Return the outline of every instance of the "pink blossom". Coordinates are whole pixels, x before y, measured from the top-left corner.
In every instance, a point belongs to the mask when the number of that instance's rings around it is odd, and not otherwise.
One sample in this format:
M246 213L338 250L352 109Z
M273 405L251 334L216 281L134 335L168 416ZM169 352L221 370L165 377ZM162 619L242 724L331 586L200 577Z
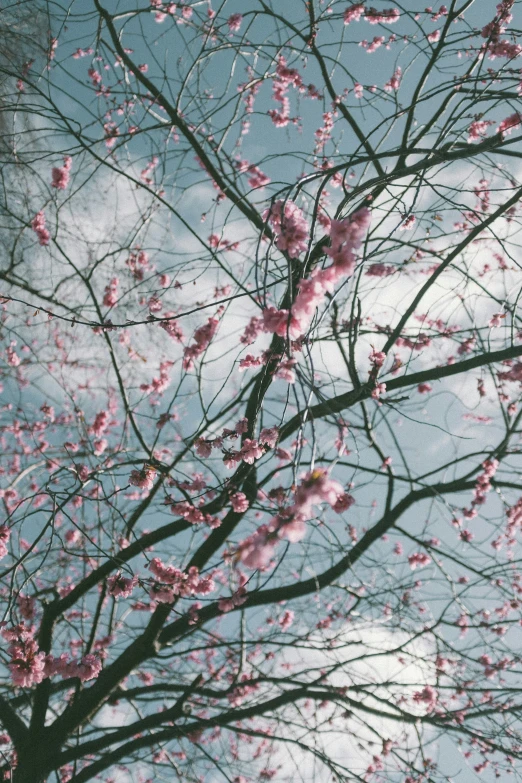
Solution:
M134 588L138 582L137 576L128 577L124 577L119 570L115 575L108 577L107 581L108 591L111 596L125 598L130 596Z
M223 461L225 465L228 469L232 469L236 467L239 463L241 461L241 457L240 452L236 451L227 451L223 457Z
M195 330L193 338L195 343L184 348L183 369L188 371L192 369L194 365L194 360L200 356L208 347L217 330L219 323L218 319L214 317L209 317L207 323Z
M337 513L342 513L350 508L355 502L355 500L353 496L347 493L343 493L337 497L336 502L332 505L333 510Z
M373 368L378 369L382 367L386 359L386 354L381 351L376 351L373 349L369 357L369 360L373 367Z
M199 437L194 443L195 449L197 454L203 458L207 458L211 456L212 448L212 442Z
M279 250L286 251L291 258L297 258L302 252L306 250L309 234L309 227L301 209L291 201L277 200L263 215L264 219L269 221L274 230L276 237L276 245Z
M391 275L395 273L396 269L392 266L380 263L370 264L365 273L367 276L380 277L386 277Z
M150 490L153 486L156 473L156 468L146 464L142 470L133 470L129 478L129 483L141 489Z
M297 70L288 67L285 58L281 55L278 59L278 63L276 69L276 76L273 83L273 97L280 105L280 110L269 110L268 113L276 127L285 127L290 121L290 102L287 94L290 87L294 87L302 92L306 90L301 77ZM319 97L317 92L310 84L307 94L311 97Z
M239 435L240 434L246 433L248 430L248 419L246 418L242 418L236 423L234 428L234 432Z
M260 366L264 363L260 357L255 357L251 354L247 354L244 358L240 360L239 365L239 371L242 372L248 369Z
M38 646L33 634L34 629L30 628L22 624L2 631L2 635L9 643L7 651L12 658L8 666L14 684L21 687L30 687L41 682L45 676L45 653L38 650Z
M245 439L242 447L240 453L242 460L248 464L253 464L255 460L256 460L263 456L264 450L256 439Z
M487 134L489 126L493 124L493 121L483 120L477 120L472 122L468 130L468 143L471 143L475 141L481 141Z
M239 32L243 20L243 16L239 13L234 13L228 18L227 22L229 29L231 33L235 33Z
M7 545L9 541L10 537L10 529L3 523L0 527L0 560L8 554L8 550Z
M348 218L341 220L331 220L330 230L331 247L326 249L326 253L332 258L333 262L331 266L324 269L315 269L310 277L299 281L297 293L289 316L288 311L269 307L263 313L263 325L265 330L284 336L288 330L291 338L296 339L307 331L316 311L327 293L333 292L336 284L342 277L352 273L355 266L355 258L354 251L359 248L370 221L370 211L366 208L362 208Z
M247 345L251 345L264 330L263 323L263 319L256 317L252 317L240 338L240 343ZM245 360L248 359L248 355Z
M201 577L198 568L192 566L185 572L172 565L166 565L158 558L154 558L149 565L150 570L159 581L153 584L149 593L152 598L161 603L173 603L176 596L187 597L197 594L205 595L215 590L215 583L210 576Z
M177 342L182 342L184 336L183 331L181 327L176 320L172 319L175 313L167 312L164 317L171 320L164 320L160 321L159 326L164 329L167 334Z
M32 221L31 226L33 230L37 235L40 245L45 246L49 244L50 238L50 233L46 227L46 222L44 212L40 210L35 216Z
M16 367L20 365L22 360L18 355L14 349L16 342L14 342L6 348L6 358L7 364L13 367Z
M410 215L406 217L400 227L401 230L407 230L413 227L416 221L416 219L415 215L411 214Z
M96 656L92 654L87 654L78 661L72 661L68 663L65 672L62 676L70 678L78 678L83 682L97 678L102 668L101 660Z
M105 289L103 300L104 306L108 307L112 307L117 304L118 296L118 287L119 281L117 277L111 279L109 285Z
M254 189L260 189L266 187L271 181L270 177L265 174L256 166L250 165L247 170L249 175L248 180L248 184Z
M282 616L279 620L279 624L282 630L286 630L293 624L295 613L291 610L285 610Z
M255 569L263 569L267 567L274 553L274 549L278 541L277 536L269 529L267 525L263 525L253 534L238 545L237 552L240 559L248 568Z
M68 185L70 177L70 172L72 165L72 157L68 156L64 156L63 161L63 167L56 167L52 169L52 187L62 190L66 189Z
M428 712L432 712L435 708L437 703L438 697L437 691L430 685L426 685L422 690L414 693L413 695L413 699L416 703L420 703L425 704Z
M374 388L371 393L371 397L376 400L379 400L380 396L386 392L386 383L378 383ZM381 403L378 404L381 405Z
M516 112L511 115L500 122L499 126L497 127L496 132L505 135L509 135L512 131L514 129L518 128L522 123L522 113Z
M275 426L271 428L265 428L261 430L259 438L260 443L264 444L270 448L275 448L279 435L279 429Z
M397 67L394 73L387 83L384 86L385 91L390 92L399 90L401 79L402 73L402 69L399 67Z
M278 530L278 536L289 541L291 543L297 543L305 537L306 533L306 518L305 514L294 509L293 513L287 521L283 516L281 518ZM291 512L292 508L287 511Z
M440 38L440 34L441 36L440 30L436 30L426 35L427 40L431 43L436 43Z
M416 570L417 568L421 568L427 565L431 562L431 557L427 554L423 552L417 552L408 556L408 561L411 569Z
M358 3L350 6L345 10L344 15L344 24L347 25L352 22L356 22L360 20L362 16L365 11L365 5Z
M93 444L94 448L94 453L97 457L104 453L107 448L109 444L106 439L102 438L103 439L96 439Z
M473 540L474 536L472 532L470 530L464 529L459 533L459 538L463 541L467 543L469 543Z
M41 652L24 658L17 658L11 661L8 665L14 686L26 687L30 687L41 682L45 676L44 672L45 666L45 653Z
M502 319L506 318L505 313L495 313L489 321L488 324L491 328L500 327L502 324Z
M234 512L238 513L242 513L248 510L249 504L248 500L245 494L241 492L237 492L230 496L230 501Z
M89 428L89 432L95 436L100 437L105 433L108 428L110 424L110 415L108 411L104 410L97 413L94 420L93 425Z
M159 284L160 284L162 288L167 288L170 286L171 280L170 276L167 274L161 274L159 277Z
M295 505L302 513L310 513L313 505L318 505L323 502L327 502L329 505L334 506L340 496L344 494L343 488L337 481L330 479L326 470L321 469L317 469L305 475L295 493Z
M295 383L296 378L295 367L296 363L297 363L295 359L291 358L290 359L286 359L280 362L277 368L275 373L275 377L283 380L290 384Z
M490 42L487 48L489 59L493 60L497 58L502 58L513 59L519 57L522 52L522 45L513 43L507 40L500 40L495 42Z
M370 8L365 11L365 20L371 24L391 24L397 22L400 17L400 13L398 9L390 9L379 11L374 8Z
M282 310L278 310L274 307L270 306L263 311L263 318L262 323L264 331L271 333L275 333L281 336L285 335L288 327L289 315L289 311L284 309Z

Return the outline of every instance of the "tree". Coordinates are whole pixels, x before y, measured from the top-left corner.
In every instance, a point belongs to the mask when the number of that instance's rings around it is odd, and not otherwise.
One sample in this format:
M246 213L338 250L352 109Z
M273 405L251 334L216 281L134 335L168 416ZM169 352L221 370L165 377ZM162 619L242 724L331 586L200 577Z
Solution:
M2 778L18 783L108 781L427 781L516 776L522 754L519 641L522 618L520 443L522 364L520 222L521 59L516 0L492 4L462 0L427 9L321 0L163 3L159 0L60 0L41 4L15 3L5 9L16 17L2 61L2 260L2 517L0 529L2 619L0 745Z

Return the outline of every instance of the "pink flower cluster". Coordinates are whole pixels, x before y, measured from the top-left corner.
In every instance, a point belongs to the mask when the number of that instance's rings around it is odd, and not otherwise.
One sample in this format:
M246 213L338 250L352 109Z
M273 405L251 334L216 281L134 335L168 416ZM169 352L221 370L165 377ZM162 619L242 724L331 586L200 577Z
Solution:
M277 515L271 519L269 523L261 526L250 536L238 545L237 552L240 560L249 568L262 569L267 567L279 542L284 538L292 543L300 541L306 534L306 523L313 515L313 507L326 502L339 514L353 504L353 498L345 493L342 486L336 481L330 478L326 470L318 469L305 475L294 495L294 503L286 509L281 509Z
M519 56L522 52L522 46L512 43L507 40L502 40L499 38L513 18L511 11L514 4L514 0L502 0L496 7L497 14L494 19L483 27L481 31L482 37L488 40L485 46L490 58L503 57L512 59Z
M100 437L106 432L110 425L111 421L109 411L104 410L97 413L95 417L94 421L92 425L89 429L90 434L94 434L95 436Z
M234 13L227 19L227 24L231 33L235 33L239 32L243 20L243 16L239 13Z
M239 513L243 513L247 511L249 506L248 500L245 494L241 492L237 492L230 496L230 501L234 512Z
M496 132L503 135L508 135L515 129L519 127L522 123L522 115L520 112L516 112L511 115L500 122L499 126L497 127Z
M11 661L8 665L14 685L22 687L30 687L41 682L45 676L45 653L39 650L31 628L26 627L23 623L10 629L3 630L2 635L9 644L7 651L11 657Z
M242 461L250 465L263 456L267 449L274 448L278 438L278 430L276 426L272 428L266 428L262 430L259 436L259 440L246 438L243 442L242 447L239 451L226 451L223 462L227 468L234 468Z
M165 330L167 334L177 342L182 342L184 335L183 331L181 327L176 320L162 320L159 324L160 327ZM176 314L172 312L165 313L165 318L170 318Z
M352 22L356 22L360 20L363 15L365 11L365 5L358 3L347 8L344 13L344 24L347 25Z
M170 378L169 371L173 365L173 362L168 361L160 362L159 375L153 377L151 383L144 383L140 385L140 390L147 394L154 394L159 395L163 394L170 385L171 380ZM154 404L153 400L150 404Z
M371 24L389 24L396 23L400 17L400 11L396 8L379 11L373 7L365 10L365 20Z
M159 163L159 159L157 156L153 156L153 158L146 164L145 168L141 171L140 175L140 179L147 185L154 185L154 180L153 173ZM143 66L139 68L142 70Z
M314 151L315 154L319 154L327 142L331 137L336 114L335 112L330 111L323 113L323 124L319 129L315 131L314 135L316 139L316 143Z
M278 427L262 428L258 439L245 439L239 451L225 450L224 462L227 467L232 468L242 461L251 464L262 456L263 456L267 449L275 448L279 435ZM224 439L229 438L233 440L248 430L248 423L247 419L241 419L232 430L225 428L221 436L213 439L198 438L195 442L195 450L199 456L206 458L210 456L213 448L222 448Z
M10 537L10 529L3 523L0 527L0 560L8 554L7 545L9 541Z
M72 165L72 157L68 156L64 156L63 161L63 167L56 167L52 168L52 181L51 186L60 190L65 190L69 184L70 172Z
M417 552L408 556L408 561L411 569L416 570L417 568L421 568L428 565L431 561L431 557L427 553L423 552Z
M183 370L190 371L194 366L194 360L198 358L208 347L217 330L220 321L215 317L211 317L206 324L196 329L193 336L194 344L185 347L183 353Z
M88 654L79 659L68 660L68 656L65 653L58 658L46 657L46 663L45 676L51 676L58 673L63 679L78 678L83 682L97 678L101 670L102 666L100 658L93 654Z
M103 305L107 307L112 307L116 305L118 300L118 291L119 279L115 276L105 288L103 300Z
M200 577L198 568L194 566L190 567L186 573L174 566L165 564L158 558L154 558L150 563L149 568L158 581L153 582L149 592L150 598L159 603L174 603L177 597L188 597L196 594L206 595L214 591L215 584L211 576Z
M481 141L486 136L488 131L488 127L493 124L493 121L485 120L476 120L472 122L468 130L468 144L477 141Z
M46 227L45 213L41 211L36 214L31 223L31 226L33 230L37 235L40 245L45 246L49 244L50 238L50 233Z
M492 490L491 480L495 475L499 466L499 461L496 459L489 459L482 463L483 472L477 477L473 494L473 498L470 509L464 509L463 514L468 519L472 519L477 515L476 506L486 503L487 495Z
M402 69L399 67L397 67L391 78L389 80L384 86L385 91L390 92L396 91L399 89L402 75Z
M422 690L414 693L413 696L413 701L418 704L422 704L426 705L427 712L432 712L435 708L437 703L438 697L437 691L431 685L426 685Z
M501 381L512 381L522 383L522 362L515 362L511 364L510 369L504 372L498 372L498 379Z
M236 685L227 695L230 704L235 707L241 705L247 697L259 690L259 683L252 683L251 681L254 676L252 673L245 673L240 676L240 684ZM260 775L260 780L270 779L268 776Z
M9 629L3 630L2 635L9 644L7 651L12 658L8 665L14 685L22 687L30 687L41 682L46 678L58 673L63 679L76 678L85 681L96 678L101 670L101 662L95 655L89 654L78 660L69 660L66 654L56 658L38 649L38 645L34 635L34 629L22 623Z
M399 9L391 9L379 11L372 7L368 9L362 3L357 3L348 7L344 13L344 24L347 25L352 22L360 21L364 14L364 20L371 24L389 24L397 22L400 16Z
M487 48L489 56L489 59L493 60L499 58L513 59L519 57L522 52L522 45L513 43L506 40L501 40L499 41L490 43Z
M108 591L111 596L118 598L126 598L130 596L138 582L138 576L124 577L119 570L115 575L108 577L107 582Z
M153 486L156 474L156 470L153 466L145 465L142 470L133 470L129 478L129 483L134 486L138 487L140 489L150 490Z
M299 290L290 312L270 307L263 311L263 329L284 337L288 332L291 338L295 339L306 333L317 309L327 293L332 293L340 279L353 273L356 261L354 251L360 247L364 235L369 225L371 214L369 208L362 208L350 217L342 220L332 220L330 230L331 246L325 251L333 260L332 266L322 269L315 269L310 278L302 279L298 285Z
M219 518L204 512L188 501L182 501L171 504L171 511L185 519L192 524L205 524L210 528L214 529L220 526L221 522Z
M276 77L273 83L273 94L274 100L280 103L281 107L279 111L274 109L267 111L276 127L285 127L290 121L290 101L287 94L290 86L300 89L303 85L302 78L296 69L292 69L287 67L285 58L280 55L276 69Z
M147 251L136 249L136 251L131 252L125 263L134 278L139 281L143 281L145 269L152 272L154 268L150 263L149 257Z
M380 263L375 263L370 265L366 271L366 276L379 277L385 277L393 275L397 270L393 266Z
M276 236L276 245L279 250L286 251L291 258L297 258L300 254L306 250L309 233L309 227L301 209L293 202L289 200L286 201L278 200L269 209L264 212L263 219L268 219L273 229Z
M271 182L271 179L256 166L254 164L250 164L247 160L238 160L236 165L240 173L245 173L249 175L248 182L252 189L263 188Z
M297 89L302 93L306 93L311 98L319 98L320 96L313 84L305 86L299 72L295 69L289 68L284 57L280 54L273 84L273 97L281 106L280 110L269 110L268 113L276 127L285 127L291 120L294 124L298 122L298 118L290 119L290 102L287 94L290 87Z

